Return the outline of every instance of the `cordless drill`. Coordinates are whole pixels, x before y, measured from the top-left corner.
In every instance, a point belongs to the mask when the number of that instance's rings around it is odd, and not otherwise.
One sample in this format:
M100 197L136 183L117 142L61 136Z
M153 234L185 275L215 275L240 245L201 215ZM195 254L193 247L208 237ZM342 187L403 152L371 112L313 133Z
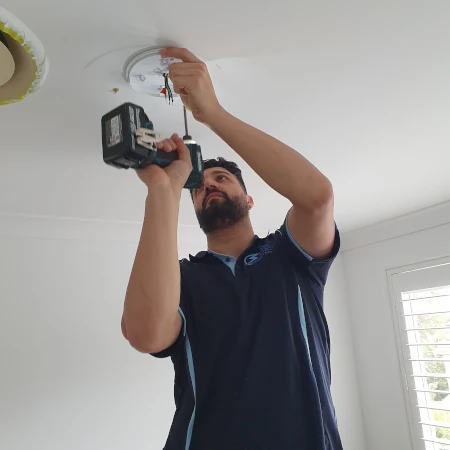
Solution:
M168 152L156 148L156 137L153 125L141 107L131 103L125 103L103 116L101 121L102 129L103 160L107 164L117 168L130 168L137 169L145 167L151 164L155 164L163 168L167 166L179 156L176 150ZM203 161L200 146L188 134L187 129L186 110L185 113L185 120L186 134L183 139L190 153L193 169L184 187L188 189L200 188L203 183Z

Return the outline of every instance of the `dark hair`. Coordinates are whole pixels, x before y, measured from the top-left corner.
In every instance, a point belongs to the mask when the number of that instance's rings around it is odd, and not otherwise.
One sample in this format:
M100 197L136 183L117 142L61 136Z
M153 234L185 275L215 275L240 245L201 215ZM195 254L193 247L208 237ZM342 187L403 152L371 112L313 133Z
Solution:
M212 159L204 160L204 170L211 168L219 167L225 169L236 177L243 189L246 194L247 192L246 187L242 177L242 173L237 164L233 162L227 160L222 157L218 157L217 159ZM192 190L191 193L192 195Z

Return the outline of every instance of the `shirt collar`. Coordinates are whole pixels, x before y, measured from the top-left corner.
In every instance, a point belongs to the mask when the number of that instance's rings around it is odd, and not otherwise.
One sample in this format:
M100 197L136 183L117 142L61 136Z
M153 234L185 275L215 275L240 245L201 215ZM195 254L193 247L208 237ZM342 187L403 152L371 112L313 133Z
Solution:
M203 260L207 257L211 257L212 255L216 260L217 258L212 253L219 255L211 250L208 249L207 251L201 251L194 256L190 254L189 253L189 258L191 262L199 262ZM246 253L250 249L258 242L263 240L256 235L255 235L253 240L250 246L246 248L242 254L242 255ZM220 255L223 256L227 256L225 255Z

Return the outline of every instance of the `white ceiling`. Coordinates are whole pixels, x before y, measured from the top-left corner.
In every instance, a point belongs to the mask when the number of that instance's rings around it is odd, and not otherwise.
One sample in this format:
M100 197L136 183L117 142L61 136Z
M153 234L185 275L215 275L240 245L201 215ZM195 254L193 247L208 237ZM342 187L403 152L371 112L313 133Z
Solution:
M259 0L212 2L208 0L150 2L141 0L80 0L74 3L57 0L2 0L2 5L25 21L44 42L51 61L50 75L42 90L20 103L0 108L0 213L29 214L134 221L142 219L145 190L132 171L117 171L102 163L100 116L127 100L143 105L156 128L168 134L174 131L182 133L182 112L179 102L170 108L163 100L139 97L121 80L121 68L128 55L145 46L171 43L189 48L207 60L220 101L229 111L296 148L320 168L335 184L336 217L341 229L350 230L450 199L450 26L450 2L440 0L311 2L282 0L263 6ZM279 225L288 205L244 166L246 183L257 204L252 217L256 229L269 229ZM204 157L223 156L236 159L232 151L205 127L191 122L191 133L202 145ZM184 198L180 220L181 225L197 225L188 196ZM110 90L119 87L117 95Z

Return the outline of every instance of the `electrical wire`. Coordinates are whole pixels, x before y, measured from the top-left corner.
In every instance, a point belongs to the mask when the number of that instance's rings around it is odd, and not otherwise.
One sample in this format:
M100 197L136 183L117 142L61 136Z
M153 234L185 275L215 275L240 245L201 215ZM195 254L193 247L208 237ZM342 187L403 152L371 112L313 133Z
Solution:
M169 82L169 77L168 73L164 73L163 75L165 83L165 98L169 100L169 104L173 103L173 95Z

